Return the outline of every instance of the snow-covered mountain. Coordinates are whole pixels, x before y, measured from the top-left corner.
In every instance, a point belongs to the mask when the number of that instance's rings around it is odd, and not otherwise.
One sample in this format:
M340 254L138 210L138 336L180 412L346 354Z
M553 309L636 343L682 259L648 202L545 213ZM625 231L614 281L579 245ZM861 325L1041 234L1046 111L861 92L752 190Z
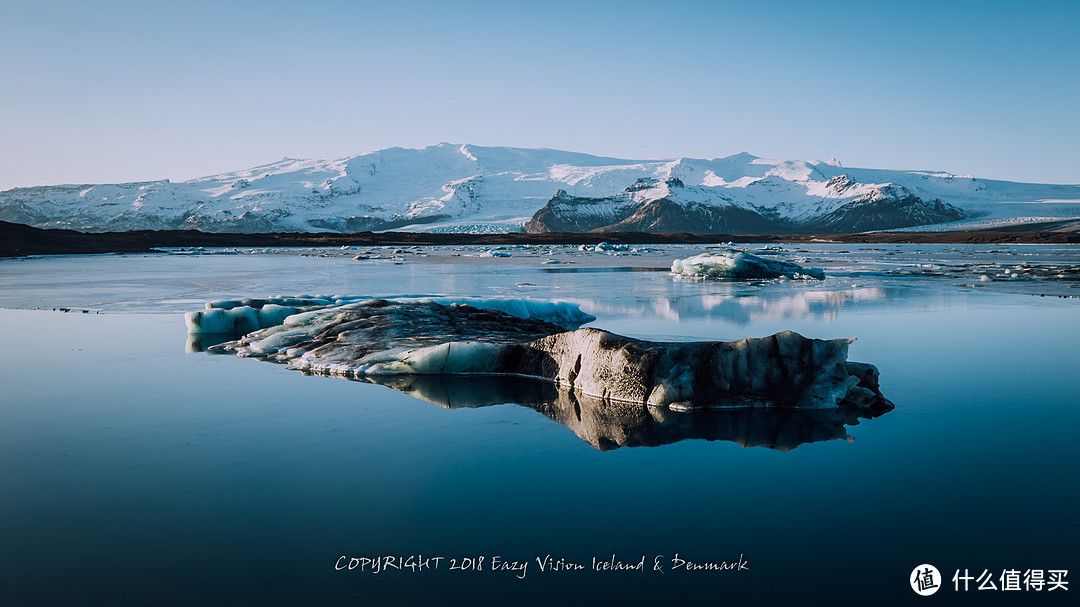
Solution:
M628 160L546 149L486 147L445 143L420 149L393 148L335 160L286 160L249 169L176 183L167 180L109 185L70 185L17 188L0 192L0 219L29 225L95 231L189 228L222 232L411 230L416 231L475 232L628 230L660 232L739 233L850 232L956 222L1001 225L1041 218L1080 217L1080 186L1012 183L934 172L845 168L835 161L766 160L744 153L718 159Z

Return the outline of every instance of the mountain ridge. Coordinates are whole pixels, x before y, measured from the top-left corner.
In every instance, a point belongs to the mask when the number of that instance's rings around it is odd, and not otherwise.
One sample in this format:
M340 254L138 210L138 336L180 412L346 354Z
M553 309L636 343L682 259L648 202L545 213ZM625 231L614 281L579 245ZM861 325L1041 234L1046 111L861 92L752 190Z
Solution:
M162 180L112 184L76 184L14 188L0 193L0 219L39 227L100 231L198 229L213 232L351 232L408 228L413 231L487 233L526 231L674 231L790 233L867 231L981 219L990 227L1040 218L1080 217L1080 186L1005 182L939 172L842 167L838 161L768 160L743 152L722 158L647 160L623 159L550 149L490 147L444 143L424 148L392 148L335 159L285 159L255 167L178 182Z

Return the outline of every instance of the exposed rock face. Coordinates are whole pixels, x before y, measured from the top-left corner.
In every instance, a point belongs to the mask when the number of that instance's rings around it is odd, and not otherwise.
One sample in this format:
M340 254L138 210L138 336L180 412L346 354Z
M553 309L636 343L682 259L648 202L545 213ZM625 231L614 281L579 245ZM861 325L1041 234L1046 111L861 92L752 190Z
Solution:
M559 189L546 205L536 212L524 229L529 233L562 232L586 232L603 228L621 221L633 213L637 206L633 201L623 197L592 198L571 196L564 190Z
M964 219L967 215L960 209L936 199L928 201L919 198L901 186L888 186L853 200L835 211L805 223L799 231L809 233L848 233L941 223Z
M652 179L640 179L618 195L604 198L574 197L562 189L542 208L536 212L524 230L530 233L559 232L599 232L626 231L660 233L680 232L695 233L776 233L779 229L779 225L756 210L749 208L706 188L687 188L680 179L672 178L662 182Z
M640 180L618 196L603 198L574 197L561 190L531 218L525 229L529 233L555 232L598 232L629 231L659 233L682 232L707 234L851 233L957 221L968 216L963 210L937 199L926 201L899 185L869 186L852 181L846 174L829 179L822 184L822 198L817 208L797 218L785 215L781 209L798 206L792 194L792 203L775 206L757 206L703 187L687 187L674 178L662 183ZM778 179L762 180L759 189L782 191L790 185Z
M629 231L662 233L673 232L731 234L744 233L749 234L777 232L777 225L758 212L734 205L716 206L692 203L688 204L677 202L668 198L662 198L644 204L626 218L616 223L593 230L596 231Z
M769 337L725 342L659 343L630 338L591 328L568 331L554 324L461 305L375 300L291 316L284 325L255 331L235 341L211 349L283 362L304 372L360 379L390 376L481 374L526 376L550 381L562 388L606 401L672 409L762 407L834 408L839 406L870 407L886 403L878 388L876 367L846 361L849 339L815 340L787 331Z

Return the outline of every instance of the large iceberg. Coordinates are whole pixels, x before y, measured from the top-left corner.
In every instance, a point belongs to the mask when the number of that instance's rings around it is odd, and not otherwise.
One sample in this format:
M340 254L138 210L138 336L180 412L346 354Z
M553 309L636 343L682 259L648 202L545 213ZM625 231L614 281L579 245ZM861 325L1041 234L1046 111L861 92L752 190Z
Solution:
M677 275L699 278L732 279L768 279L779 278L802 279L824 279L824 271L817 268L807 268L791 262L762 257L745 252L726 251L726 252L706 253L684 259L674 259L670 270Z
M880 393L875 366L846 361L850 339L817 340L788 331L765 337L726 342L653 342L625 337L591 327L571 330L543 319L514 316L502 311L458 303L444 304L427 298L408 301L378 299L298 313L285 319L284 324L252 331L241 338L210 349L285 363L303 372L358 379L428 375L505 375L537 378L582 395L607 401L680 410L704 408L794 407L825 409L844 406L871 407L887 403Z

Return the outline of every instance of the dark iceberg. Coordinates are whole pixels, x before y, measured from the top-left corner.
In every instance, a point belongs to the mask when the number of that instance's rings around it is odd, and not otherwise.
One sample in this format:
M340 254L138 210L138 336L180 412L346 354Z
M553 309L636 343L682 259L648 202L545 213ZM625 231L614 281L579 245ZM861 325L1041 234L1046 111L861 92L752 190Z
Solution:
M499 311L458 304L376 299L288 316L283 325L261 329L209 349L284 363L307 373L386 382L381 378L454 375L516 376L545 380L562 389L607 402L674 410L752 408L891 408L879 390L877 369L872 365L847 361L849 339L817 340L788 331L766 337L724 342L654 342L630 338L593 328L570 330L538 318L522 318Z

